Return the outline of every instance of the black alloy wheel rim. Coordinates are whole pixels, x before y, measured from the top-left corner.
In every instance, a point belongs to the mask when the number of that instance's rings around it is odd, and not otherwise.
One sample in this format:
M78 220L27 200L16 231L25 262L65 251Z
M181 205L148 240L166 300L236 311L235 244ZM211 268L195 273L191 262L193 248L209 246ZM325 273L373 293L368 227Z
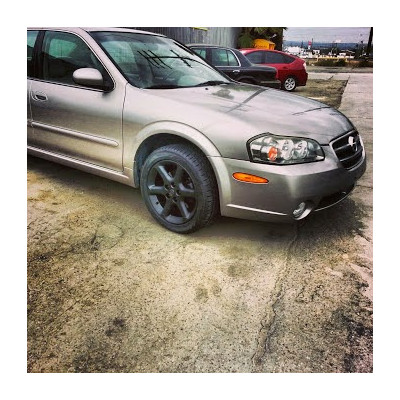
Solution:
M160 161L152 166L148 175L147 182L147 193L152 206L158 215L164 220L173 224L182 224L187 222L194 216L197 206L197 198L193 181L188 172L178 163L171 161Z

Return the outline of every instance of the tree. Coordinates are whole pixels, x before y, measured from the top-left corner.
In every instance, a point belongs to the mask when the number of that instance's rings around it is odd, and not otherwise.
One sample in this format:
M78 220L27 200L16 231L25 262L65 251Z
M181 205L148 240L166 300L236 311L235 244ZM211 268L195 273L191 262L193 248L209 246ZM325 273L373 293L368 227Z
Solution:
M282 50L283 40L283 31L287 29L286 27L242 27L238 39L238 44L239 48L253 47L253 43L255 39L265 39L273 41L277 50Z

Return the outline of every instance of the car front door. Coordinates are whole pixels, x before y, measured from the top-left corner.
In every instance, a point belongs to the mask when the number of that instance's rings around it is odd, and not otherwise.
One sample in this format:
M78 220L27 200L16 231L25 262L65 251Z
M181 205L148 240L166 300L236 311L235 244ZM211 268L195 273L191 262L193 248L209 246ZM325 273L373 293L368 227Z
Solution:
M251 63L256 64L265 64L265 52L261 50L262 51L252 51L246 54L246 57Z
M31 102L30 98L31 90L32 78L35 76L33 55L36 42L39 32L38 30L31 30L27 32L27 135L28 143L32 141L34 132L32 125L32 121Z
M40 41L40 47L37 52L38 61L35 65L37 70L35 79L27 80L30 87L31 131L28 137L28 146L66 157L118 171L122 171L122 110L125 90L125 86L112 80L102 63L89 46L82 38L71 32L53 31L41 32ZM73 72L80 68L94 68L100 70L105 80L110 86L110 90L82 86L75 83L72 77Z

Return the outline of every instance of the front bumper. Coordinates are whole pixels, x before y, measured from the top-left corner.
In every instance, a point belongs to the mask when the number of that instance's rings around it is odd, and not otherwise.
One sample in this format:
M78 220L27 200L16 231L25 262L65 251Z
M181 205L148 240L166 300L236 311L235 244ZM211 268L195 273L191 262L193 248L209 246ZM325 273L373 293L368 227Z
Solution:
M343 200L352 190L356 182L363 174L366 168L365 149L359 163L350 170L343 167L330 146L323 146L326 158L322 161L302 164L288 165L271 165L255 163L248 161L231 159L220 157L210 157L210 161L216 174L219 187L221 216L277 222L289 222L294 221L293 212L301 202L306 202L306 209L298 219L306 217L309 213L330 207ZM232 176L236 172L242 172L266 178L270 181L266 184L257 184L247 183L235 180Z
M307 82L308 78L308 74L309 73L305 72L301 74L300 75L297 80L297 86L305 86Z

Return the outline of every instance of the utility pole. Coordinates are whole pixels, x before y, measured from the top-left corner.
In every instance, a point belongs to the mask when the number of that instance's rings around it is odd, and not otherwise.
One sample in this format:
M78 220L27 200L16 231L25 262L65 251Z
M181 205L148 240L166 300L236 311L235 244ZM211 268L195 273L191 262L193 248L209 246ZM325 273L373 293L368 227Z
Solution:
M371 27L370 30L369 38L366 52L366 58L369 58L371 51L372 43L373 31L373 27Z

